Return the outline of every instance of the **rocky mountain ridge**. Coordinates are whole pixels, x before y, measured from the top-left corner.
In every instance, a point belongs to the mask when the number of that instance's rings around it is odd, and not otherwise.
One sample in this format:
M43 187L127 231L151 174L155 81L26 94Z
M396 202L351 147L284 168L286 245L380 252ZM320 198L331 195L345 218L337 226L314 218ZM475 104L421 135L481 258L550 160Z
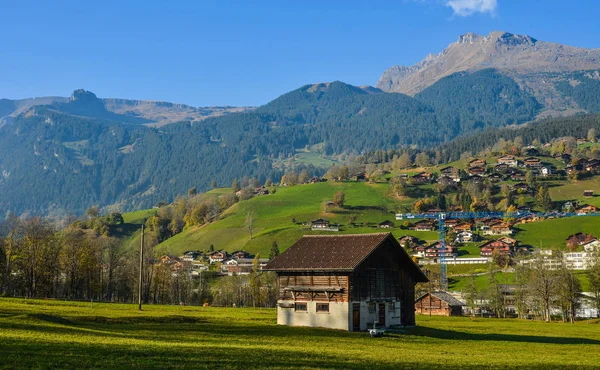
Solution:
M500 71L513 79L525 90L530 91L549 111L559 111L570 110L574 112L582 109L571 100L562 96L548 80L560 79L562 73L600 69L600 49L588 49L541 41L526 35L520 35L499 31L495 31L486 36L470 33L459 36L456 42L452 43L444 50L437 54L430 54L422 61L412 66L393 66L383 73L376 87L387 92L397 92L414 95L443 78L459 72L470 72L490 68Z
M137 123L155 127L159 127L171 123L184 121L197 122L212 117L222 116L227 114L252 111L254 107L213 106L201 107L195 107L187 105L161 101L140 100L113 98L99 98L94 94L83 89L78 89L73 92L70 97L40 97L14 100L8 99L0 99L0 126L10 122L17 116L37 106L49 106L58 110L64 109L68 106L68 113L88 117L95 117L105 119L111 119L123 122Z

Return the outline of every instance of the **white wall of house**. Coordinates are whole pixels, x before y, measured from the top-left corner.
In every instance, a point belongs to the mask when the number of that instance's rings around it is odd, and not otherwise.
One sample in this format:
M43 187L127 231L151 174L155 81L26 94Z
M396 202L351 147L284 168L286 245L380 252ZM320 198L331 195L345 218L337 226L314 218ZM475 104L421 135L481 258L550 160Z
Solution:
M348 302L329 302L329 312L316 312L316 307L317 303L327 303L314 301L302 302L307 304L307 312L295 311L294 305L294 301L280 301L277 310L277 325L299 326L318 327L346 330L351 330L351 307ZM280 307L282 304L289 304L291 308Z
M307 304L307 311L295 311L294 304L295 302L291 300L280 301L277 310L277 325L320 327L351 331L353 330L353 304L356 303L360 304L360 330L363 331L372 328L375 321L379 321L379 315L380 303L385 304L385 323L379 323L379 327L383 326L388 327L401 324L401 311L400 302L374 302L370 303L365 301L359 302L329 302L329 312L316 312L316 307L317 303L327 303L325 302L301 302ZM280 307L283 306L291 306L291 308Z

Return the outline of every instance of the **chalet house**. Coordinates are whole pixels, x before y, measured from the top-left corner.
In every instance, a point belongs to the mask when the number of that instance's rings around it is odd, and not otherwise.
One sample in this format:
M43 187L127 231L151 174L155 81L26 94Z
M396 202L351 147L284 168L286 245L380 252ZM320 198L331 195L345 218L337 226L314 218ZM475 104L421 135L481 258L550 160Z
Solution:
M504 164L498 164L493 167L493 172L498 173L504 173L508 172L509 168L509 166L508 165L503 163Z
M251 255L247 252L243 250L237 250L231 254L231 258L235 259L250 258L251 258Z
M415 304L415 311L419 314L446 316L460 316L462 313L462 308L464 304L446 292L430 292L432 293L427 293L416 299Z
M596 206L590 205L584 205L576 210L576 214L581 215L589 214L592 213L596 213L598 210Z
M500 182L504 180L504 176L499 173L495 173L491 175L490 174L489 178L492 182L496 183Z
M462 231L456 234L455 243L459 244L477 241L478 237L476 233L475 235L472 231Z
M254 262L254 258L239 258L237 259L230 259L223 262L222 268L222 272L226 273L230 276L234 275L246 275L251 274ZM269 260L268 258L259 258L257 262L258 262L258 270L260 271L268 264Z
M581 170L581 166L579 165L569 165L565 167L565 171L568 175L573 174L579 173Z
M413 236L409 235L406 235L398 239L399 244L404 247L406 243L412 250L412 247L420 244L420 240L417 238Z
M556 175L557 173L557 169L555 166L551 165L546 165L541 168L541 174L544 176L549 176Z
M589 160L585 166L585 169L586 171L591 173L596 174L600 173L600 161L598 160Z
M500 165L506 165L510 167L517 167L518 165L518 161L514 156L506 155L508 156L503 156L498 158L497 163Z
M485 218L487 219L482 219L476 220L475 224L478 229L483 232L490 230L491 225L495 223L501 222L500 220L491 218Z
M422 172L410 177L410 181L412 184L416 184L418 185L423 184L427 184L431 182L432 176L430 173L424 172Z
M511 247L513 248L517 246L518 242L516 239L505 236L499 238L496 240L503 242L507 244Z
M254 195L267 195L269 194L269 190L266 188L262 186L261 186L254 188Z
M480 246L480 257L491 257L495 253L502 255L511 255L513 252L513 248L508 244L502 241L498 240L492 240L485 243Z
M534 156L539 155L539 152L537 148L533 146L528 146L524 148L523 149L522 151L524 155L529 156Z
M180 258L182 260L187 262L191 262L196 260L201 256L201 252L197 251L185 251Z
M528 157L523 160L524 165L526 168L535 169L539 169L541 166L541 162L539 158L533 157Z
M516 191L525 192L527 192L529 191L529 187L526 183L522 182L515 184L511 187Z
M485 159L474 159L468 162L468 166L469 168L474 167L484 167L486 166L486 162Z
M412 254L418 257L424 258L425 256L425 252L428 246L424 245L414 244L416 245L411 246L412 252Z
M414 307L415 302L414 287L417 282L428 282L425 275L390 233L330 236L304 236L288 249L265 266L264 271L273 271L277 273L279 292L277 312L277 324L282 325L321 327L352 331L363 331L373 326L374 321L385 327L396 325L415 325Z
M378 228L392 228L394 227L394 223L391 221L387 220L378 224Z
M591 252L600 251L600 240L594 238L582 244L584 251L589 252Z
M214 251L216 252L212 252L209 256L209 263L212 264L218 262L223 262L226 258L227 260L228 256L226 252L222 251Z
M481 176L485 175L486 170L485 169L484 167L474 166L476 167L469 167L467 171L470 176L477 175Z
M446 245L446 244L442 246L440 242L438 241L426 247L424 251L424 257L427 258L434 259L434 262L437 262L437 259L443 256L443 257L450 258L457 257L457 248L450 245Z
M411 226L409 228L410 230L419 231L432 231L435 229L435 225L433 221L426 220L422 220L415 223Z
M524 181L525 179L525 175L521 172L513 172L510 177L512 181Z
M584 190L583 195L585 197L593 197L594 193L594 191L592 190Z
M449 220L445 220L444 225L447 228L451 229L460 224L461 222L457 219L447 219Z
M506 223L502 222L498 222L491 225L490 224L488 228L482 230L484 235L511 235L512 231L510 225Z
M313 230L328 229L330 226L330 222L327 220L322 219L318 219L316 220L312 220L311 223L311 229Z
M566 164L571 163L572 159L571 155L569 154L557 154L559 155L555 155L554 158L561 161Z
M462 223L455 226L454 229L456 232L465 231L471 231L472 229L472 225L469 223Z
M566 245L569 249L576 246L580 246L585 244L596 239L593 235L580 232L573 235L568 236L566 240Z
M455 182L460 182L460 173L459 169L451 166L440 169L440 173L441 177L447 177L451 179Z
M540 220L540 217L535 214L530 214L525 216L519 217L516 221L516 223L523 224L529 223L536 222Z
M587 139L582 137L578 137L577 139L576 137L576 144L578 145L582 145L587 143Z

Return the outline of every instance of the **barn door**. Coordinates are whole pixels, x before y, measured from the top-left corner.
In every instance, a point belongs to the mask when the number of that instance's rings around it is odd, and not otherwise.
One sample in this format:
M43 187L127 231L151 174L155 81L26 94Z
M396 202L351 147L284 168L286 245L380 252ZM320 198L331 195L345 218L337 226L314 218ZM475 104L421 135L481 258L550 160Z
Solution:
M358 303L353 303L353 330L356 331L360 331L360 304Z
M382 326L386 326L386 310L385 303L380 303L379 306L379 324Z

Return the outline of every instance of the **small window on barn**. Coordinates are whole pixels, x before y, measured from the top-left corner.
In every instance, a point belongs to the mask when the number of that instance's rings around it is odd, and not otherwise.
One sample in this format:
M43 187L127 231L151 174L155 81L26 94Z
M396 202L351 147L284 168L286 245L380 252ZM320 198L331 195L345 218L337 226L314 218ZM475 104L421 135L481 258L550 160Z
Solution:
M369 307L368 305L369 313L375 313L376 311L376 304L373 302L369 302Z
M296 303L295 306L295 311L303 312L307 312L307 304L305 303Z
M316 306L316 311L319 312L329 312L329 304L327 303L318 303Z
M394 302L390 302L389 304L388 302L388 311L390 312L394 312L395 310L395 304Z

